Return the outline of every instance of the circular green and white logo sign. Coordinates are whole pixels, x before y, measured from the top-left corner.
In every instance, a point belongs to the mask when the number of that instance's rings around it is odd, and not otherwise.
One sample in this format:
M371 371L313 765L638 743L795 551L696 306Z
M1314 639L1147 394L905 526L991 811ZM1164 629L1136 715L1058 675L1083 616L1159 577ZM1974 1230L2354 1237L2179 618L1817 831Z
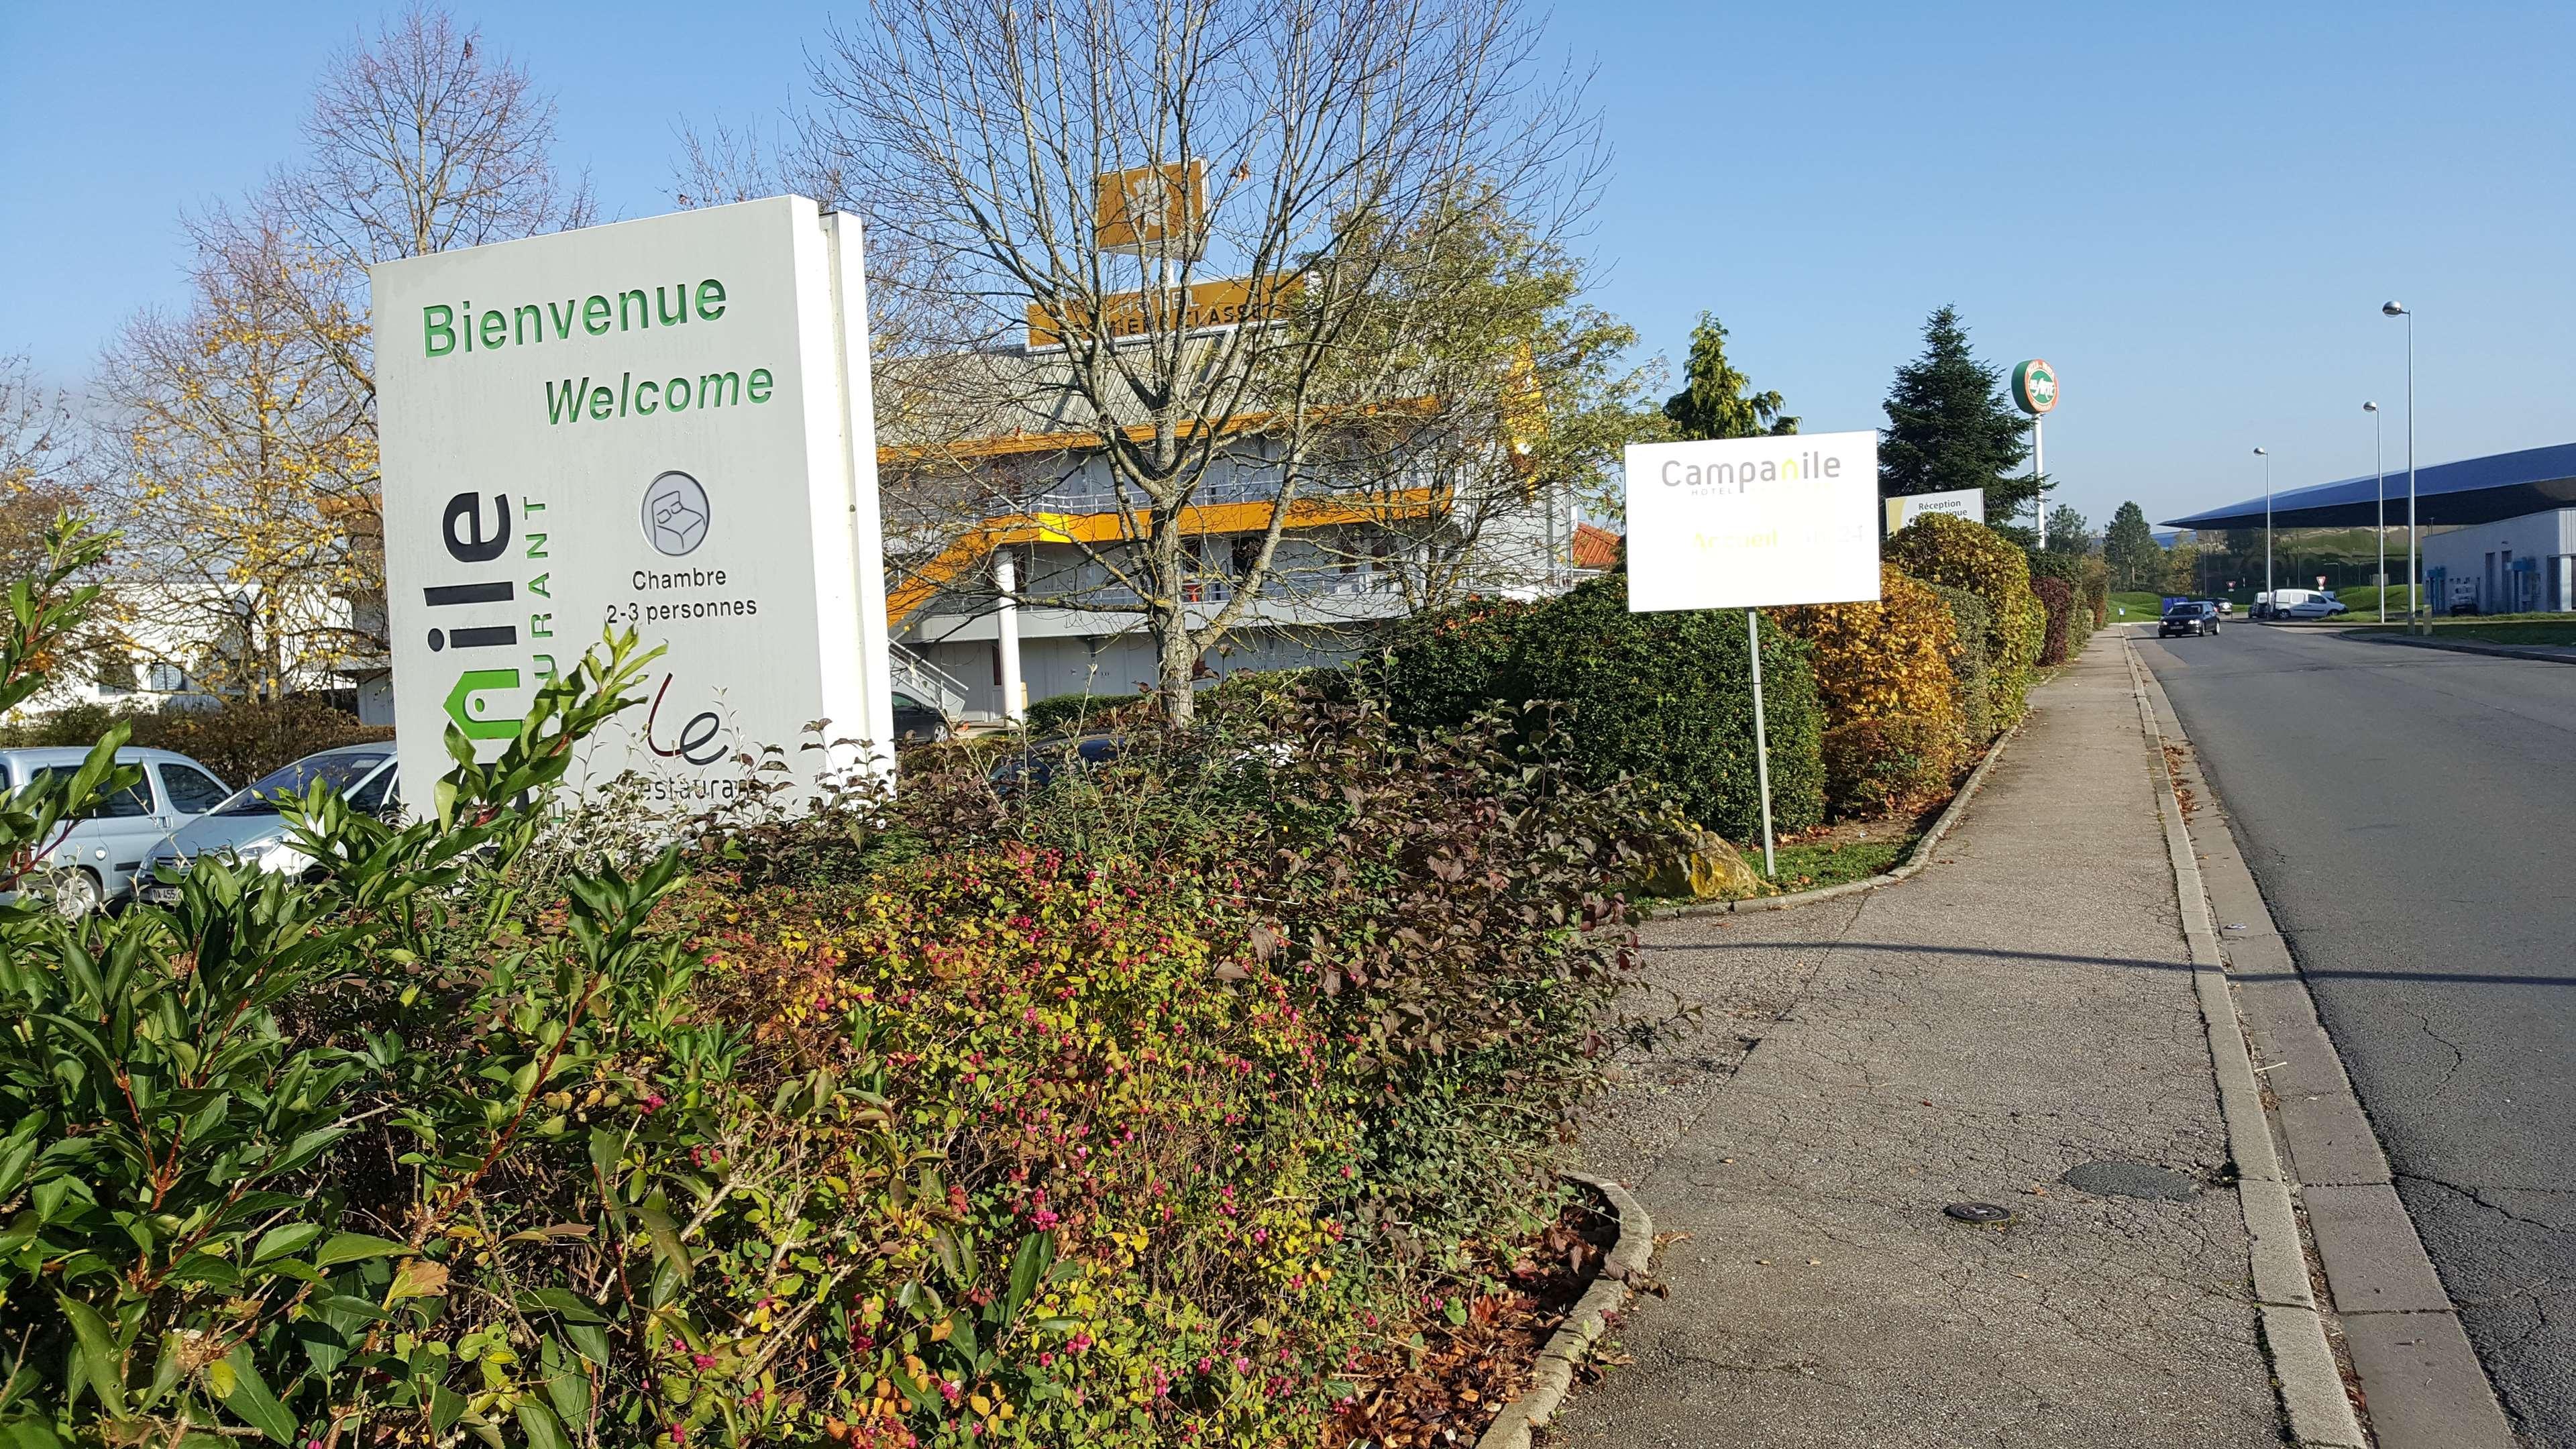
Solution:
M2058 380L2052 367L2045 360L2033 359L2017 364L2012 375L2012 394L2014 403L2024 412L2039 416L2048 412L2057 404Z

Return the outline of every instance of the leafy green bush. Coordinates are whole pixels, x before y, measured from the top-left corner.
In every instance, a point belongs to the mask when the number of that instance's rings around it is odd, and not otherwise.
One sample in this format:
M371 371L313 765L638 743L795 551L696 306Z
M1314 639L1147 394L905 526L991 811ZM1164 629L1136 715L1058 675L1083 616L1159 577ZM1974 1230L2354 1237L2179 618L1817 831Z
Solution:
M1984 601L1988 611L1987 632L1993 726L1998 731L2009 728L2023 716L2032 670L2038 660L2046 629L2046 616L2031 588L2028 558L2022 547L1982 524L1944 514L1923 514L1888 542L1886 556L1907 573L1927 582L1968 589Z
M2025 549L2024 556L2033 584L2040 578L2051 577L2063 579L2071 585L2080 585L2085 575L2086 557L2037 549Z
M1900 714L1947 715L1956 683L1954 665L1960 646L1956 624L1938 596L1928 587L1889 566L1882 566L1879 600L1768 610L1774 621L1806 643L1829 727L1853 720Z
M1024 727L1033 736L1117 728L1151 710L1135 696L1067 694L1034 701L1025 710Z
M791 829L783 799L755 798L671 846L614 819L551 824L546 804L577 738L630 705L643 662L629 637L542 689L524 731L488 764L458 735L430 818L400 828L350 811L325 789L288 807L313 879L192 863L178 904L68 922L29 902L0 906L0 1124L0 1328L12 1345L0 1433L19 1447L224 1443L574 1446L778 1442L887 1446L1271 1444L1324 1440L1354 1365L1490 1309L1505 1243L1560 1201L1548 1175L1572 1104L1597 1078L1610 1004L1635 954L1630 912L1601 886L1632 871L1637 800L1581 786L1546 711L1412 731L1365 692L1275 682L1214 695L1196 730L1137 729L1116 760L1041 788L998 793L968 750L910 759L902 797L850 783ZM61 539L59 568L14 590L17 628L0 632L0 709L38 684L29 664L80 612L62 585L99 550ZM113 730L74 779L14 794L0 818L0 852L37 838L123 780Z
M2102 558L2089 556L2084 560L2085 575L2079 586L2079 594L2086 602L2090 615L2092 629L2097 630L2106 626L2111 617L2109 598L2109 571Z
M1992 705L1994 687L1990 648L1990 612L1982 599L1968 590L1939 584L1927 584L1951 613L1960 647L1954 668L1956 683L1954 696L1963 740L1969 751L1980 750L1999 733Z
M1416 723L1451 723L1472 718L1498 702L1525 697L1512 692L1526 686L1518 673L1523 626L1546 606L1505 599L1474 599L1453 607L1412 614L1395 624L1379 674L1381 686L1405 720Z
M277 701L230 700L210 709L112 709L96 704L79 704L0 730L0 742L13 746L89 746L114 726L124 725L132 745L171 750L196 759L233 786L247 785L274 770L314 752L350 744L389 741L394 734L390 727L364 725L354 716L310 697L296 696Z
M1383 687L1400 719L1429 728L1457 724L1488 702L1558 701L1573 708L1567 726L1569 758L1584 778L1599 786L1627 776L1658 789L1690 820L1740 841L1759 834L1760 808L1753 742L1750 661L1743 619L1732 610L1629 614L1624 573L1613 572L1539 605L1506 607L1480 603L1425 616L1397 632L1384 667ZM1761 631L1764 698L1775 823L1782 830L1804 829L1822 820L1821 712L1806 645L1765 620Z
M1959 763L1960 735L1955 717L1946 712L1938 716L1892 715L1860 719L1827 729L1822 744L1828 797L1840 809L1865 816L1917 810L1947 794Z
M1398 726L1380 700L1338 678L1266 678L1211 693L1190 732L1140 724L1116 758L1033 791L994 792L973 760L951 752L921 759L896 800L847 797L841 824L795 835L710 822L709 863L767 880L813 880L817 872L779 859L852 835L914 839L917 862L823 888L743 890L720 880L692 909L724 980L744 993L724 1015L813 1041L798 1053L838 1051L834 1009L855 1003L880 1012L870 1041L892 1067L879 1090L945 1152L957 1233L1004 1246L1048 1221L1054 1281L1081 1285L1022 1330L979 1333L990 1362L911 1345L931 1375L1020 1416L982 1429L1000 1443L1315 1442L1336 1406L1333 1378L1356 1348L1420 1314L1420 1284L1473 1273L1474 1243L1510 1238L1556 1201L1548 1176L1568 1111L1595 1079L1605 1016L1631 947L1623 908L1602 889L1633 871L1638 802L1576 786L1548 717L1479 717L1433 732ZM1005 1253L939 1291L1006 1297ZM865 1423L956 1426L881 1392ZM1064 1419L1065 1394L1113 1409L1109 1422ZM885 1313L881 1345L925 1324Z
M2073 632L2072 615L2076 607L2072 587L2065 579L2053 576L2037 579L2032 586L2045 611L2045 629L2042 648L2037 662L2043 667L2056 667L2066 662Z

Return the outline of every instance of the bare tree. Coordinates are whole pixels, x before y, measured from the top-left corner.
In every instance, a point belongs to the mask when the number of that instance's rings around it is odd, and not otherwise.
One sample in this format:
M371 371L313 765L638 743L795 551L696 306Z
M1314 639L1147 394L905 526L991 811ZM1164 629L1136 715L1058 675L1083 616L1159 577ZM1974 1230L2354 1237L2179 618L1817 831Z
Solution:
M32 576L46 559L45 529L63 510L81 505L86 493L81 451L66 394L39 381L28 356L0 354L0 571L0 588L8 581Z
M983 432L1065 436L1067 469L1092 470L1121 522L1117 539L1083 542L1090 561L1142 615L1155 641L1161 707L1175 724L1191 719L1193 671L1261 594L1298 498L1325 487L1334 429L1324 378L1337 350L1388 296L1380 287L1394 252L1466 213L1457 203L1468 191L1550 230L1588 198L1595 130L1570 81L1536 62L1537 28L1512 0L872 0L867 24L837 32L813 71L820 104L806 124L804 146L865 188L856 201L883 240L919 251L972 307L970 341L990 347L1024 331L1035 345L981 412ZM1214 476L1254 484L1271 503L1268 522L1220 604L1193 604L1186 515Z
M488 49L478 29L459 30L444 8L416 3L334 57L318 85L303 129L307 158L273 178L270 196L309 246L362 270L376 262L526 237L587 224L596 216L586 176L565 177L555 164L555 106L521 67Z

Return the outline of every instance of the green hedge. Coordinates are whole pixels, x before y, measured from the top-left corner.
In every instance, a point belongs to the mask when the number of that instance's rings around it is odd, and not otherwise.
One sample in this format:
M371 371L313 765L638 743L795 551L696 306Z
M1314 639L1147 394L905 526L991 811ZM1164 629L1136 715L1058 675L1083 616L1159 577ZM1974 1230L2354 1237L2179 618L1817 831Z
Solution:
M2043 667L2053 667L2064 664L2069 656L2070 640L2074 637L2073 616L2078 607L2075 603L2072 584L2064 577L2047 576L2034 579L2032 587L2045 611L2045 631L2038 662Z
M1735 840L1751 839L1761 828L1747 643L1742 616L1730 610L1629 614L1623 574L1613 573L1535 606L1479 602L1410 619L1396 629L1383 669L1386 692L1399 719L1429 728L1458 724L1492 702L1559 701L1574 707L1567 734L1577 770L1598 785L1627 774L1662 789L1688 818ZM1822 715L1805 645L1766 620L1762 622L1764 693L1775 828L1784 831L1808 828L1823 819Z
M1981 597L1964 588L1935 583L1929 584L1953 614L1962 651L1954 670L1958 679L1957 692L1963 736L1970 749L1980 749L1999 732L1993 705L1994 675L1990 646L1990 612Z
M2031 588L2028 554L2001 533L1975 522L1943 514L1926 514L1889 539L1884 555L1907 573L1927 582L1969 589L1985 602L1988 612L1987 638L1994 726L2000 731L2018 722L2023 713L2032 670L2042 652L2047 615Z

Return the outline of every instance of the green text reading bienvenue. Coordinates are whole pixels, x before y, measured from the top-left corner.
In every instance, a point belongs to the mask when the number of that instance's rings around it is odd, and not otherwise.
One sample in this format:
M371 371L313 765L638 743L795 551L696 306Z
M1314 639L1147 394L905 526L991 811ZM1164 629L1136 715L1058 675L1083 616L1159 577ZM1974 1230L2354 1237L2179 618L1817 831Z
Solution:
M682 325L694 318L708 323L721 319L726 311L726 290L721 280L707 279L696 284L694 291L685 282L675 288L631 289L611 296L603 294L482 311L478 316L470 299L457 307L435 303L424 307L424 345L428 358L533 345L547 340L550 326L555 341L571 341L576 325L586 335Z

